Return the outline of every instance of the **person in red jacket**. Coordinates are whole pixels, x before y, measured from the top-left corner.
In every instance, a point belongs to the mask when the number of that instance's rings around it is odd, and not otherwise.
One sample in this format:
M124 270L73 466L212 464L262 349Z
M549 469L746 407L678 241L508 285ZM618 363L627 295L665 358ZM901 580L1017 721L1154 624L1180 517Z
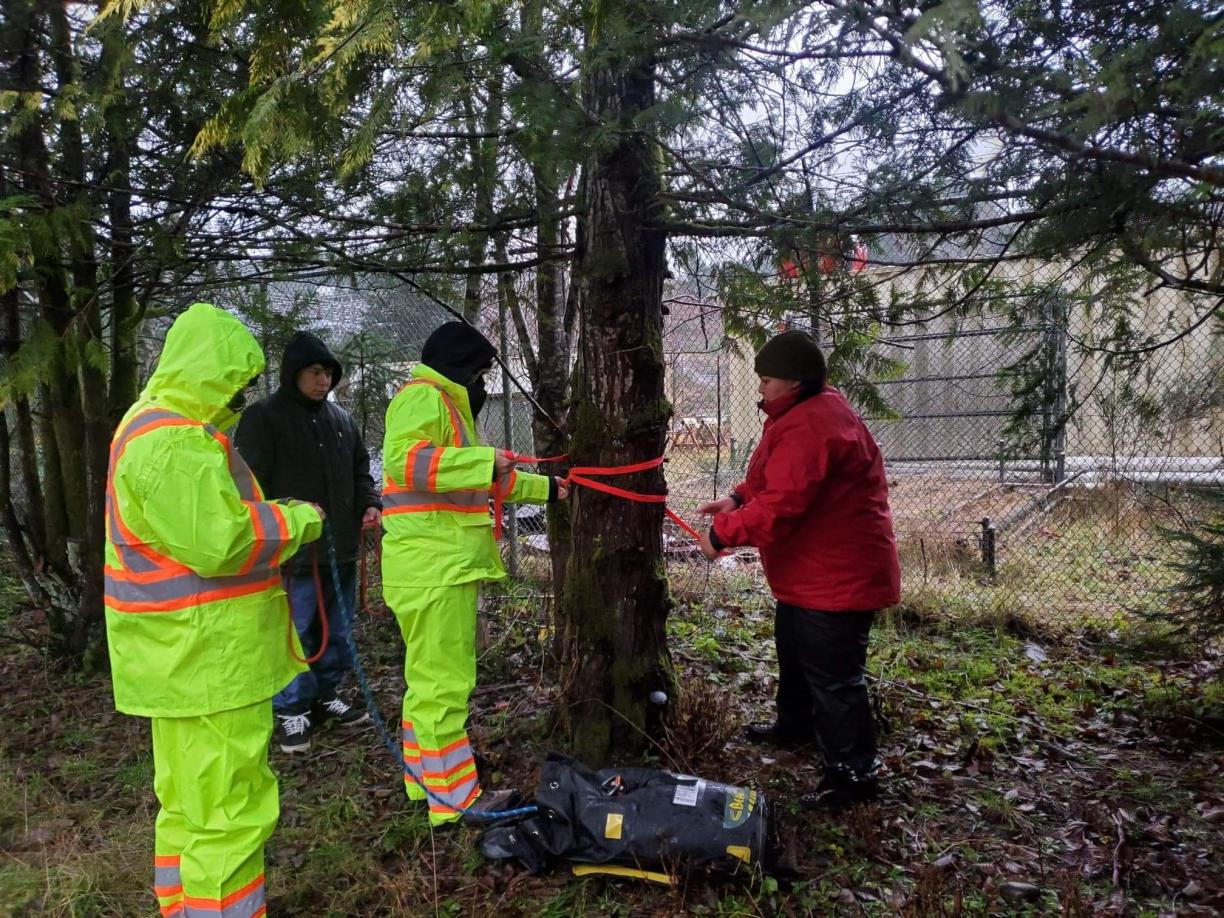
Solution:
M757 546L769 587L776 599L775 640L779 663L776 723L750 723L745 730L751 740L796 748L815 741L824 758L824 778L816 791L800 798L805 808L836 807L878 795L875 731L866 687L865 668L869 634L876 612L899 601L900 573L882 455L867 426L837 389L827 386L825 359L815 340L805 331L793 330L775 336L764 345L754 360L766 419L762 437L750 460L745 479L729 497L702 505L699 512L713 516L711 529L701 540L702 552L712 560L723 550L739 546Z

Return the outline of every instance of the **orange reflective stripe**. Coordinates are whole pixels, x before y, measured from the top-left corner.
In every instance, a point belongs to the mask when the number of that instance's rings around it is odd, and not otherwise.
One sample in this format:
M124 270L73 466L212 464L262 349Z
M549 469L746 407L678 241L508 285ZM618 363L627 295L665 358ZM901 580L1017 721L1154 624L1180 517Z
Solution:
M264 505L271 510L277 529L277 543L270 566L278 568L283 560L281 556L287 546L291 536L284 510L279 504L269 503Z
M260 874L255 880L240 889L221 899L185 896L183 900L188 916L196 913L219 914L225 918L253 918L266 912L266 906L264 902L264 875Z
M433 503L424 505L393 507L388 510L384 505L383 516L406 513L436 512L441 511L463 513L488 513L487 506L471 507L459 506L454 504Z
M426 771L422 773L429 778L437 779L454 782L456 776L470 768L475 767L474 758L470 757L444 772L436 772Z
M180 856L174 855L156 855L155 863L154 891L159 900L181 897L183 890L180 871ZM168 907L174 907L182 903L162 903L163 911Z
M426 751L434 755L440 756L444 756L462 748L468 744L468 740L465 736L460 738L443 747L436 749L426 749Z
M258 483L225 434L212 427L158 408L137 415L112 441L111 473L107 483L107 513L108 535L120 566L107 565L104 569L104 601L107 608L117 612L170 612L194 606L257 593L279 585L278 562L290 535L282 509L264 502ZM225 450L229 472L251 515L254 543L251 553L238 574L231 576L203 577L173 559L163 555L134 535L124 522L113 487L114 472L128 445L133 438L164 427L199 426Z
M464 788L465 793L468 785L477 781L477 773L473 771L462 776L451 779L443 779L426 773L422 775L425 786L430 790L444 797Z
M415 464L420 453L428 447L428 441L421 440L417 442L408 450L406 454L403 479L404 483L404 487L409 488L414 487L417 482L417 473Z
M419 761L420 757L420 748L411 722L403 719L402 724L402 745L404 752L405 761Z
M449 413L454 433L452 446L465 446L469 445L467 434L457 410L448 394L437 384L431 380L417 379L406 383L396 392L397 396L411 386L418 385L427 385L437 391Z
M479 785L476 785L462 800L453 805L439 803L431 799L429 808L431 813L440 814L452 814L469 807L479 796L481 792Z
M249 467L234 448L227 435L211 425L203 425L205 430L225 449L230 473L242 498L248 501L263 501L263 493Z
M240 575L249 573L254 567L261 552L261 548L266 540L266 534L262 517L255 505L247 503L247 507L254 531L255 539L249 557L240 570Z
M457 447L466 446L466 432L458 413L453 403L447 394L441 390L438 390L449 413L454 433L453 438L453 445Z
M251 553L238 575L244 575L255 569L266 569L278 567L278 559L284 544L288 539L287 527L281 509L275 504L259 502L246 502L250 513L255 536Z
M126 526L118 510L118 505L113 486L113 475L128 443L137 436L154 430L171 427L198 426L195 422L167 411L155 409L136 415L123 431L117 433L113 439L106 493L108 524L113 523L119 531L119 538L112 532L107 532L124 566L139 566L148 569L150 565L155 568L168 563L181 567L174 562L163 558L134 536ZM136 553L148 563L142 565L139 560L131 557L132 552Z
M439 465L443 455L445 448L436 448L433 451L430 461L428 472L426 489L431 492L438 492L437 480Z
M281 582L279 572L256 571L241 577L204 578L192 573L167 576L160 580L137 580L149 575L131 575L113 568L105 568L104 573L106 607L119 612L169 612L207 603L249 595L280 586Z

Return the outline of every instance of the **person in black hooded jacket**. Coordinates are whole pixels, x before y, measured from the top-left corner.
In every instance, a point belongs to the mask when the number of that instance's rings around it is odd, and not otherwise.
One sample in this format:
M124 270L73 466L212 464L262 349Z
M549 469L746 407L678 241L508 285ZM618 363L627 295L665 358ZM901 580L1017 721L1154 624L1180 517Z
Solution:
M307 332L298 332L290 339L282 358L279 390L245 410L236 431L236 446L270 499L291 498L314 503L323 509L335 544L343 598L350 612L354 609L357 559L361 527L379 524L381 502L370 472L369 456L352 416L327 398L342 378L343 368L321 339ZM337 693L338 684L353 665L325 553L317 557L330 638L324 655L273 699L275 723L274 740L286 752L308 752L311 733L329 719L348 727L369 720L363 709L346 703ZM316 559L314 545L288 559L282 568L293 617L307 657L315 655L321 640L317 592L312 569Z

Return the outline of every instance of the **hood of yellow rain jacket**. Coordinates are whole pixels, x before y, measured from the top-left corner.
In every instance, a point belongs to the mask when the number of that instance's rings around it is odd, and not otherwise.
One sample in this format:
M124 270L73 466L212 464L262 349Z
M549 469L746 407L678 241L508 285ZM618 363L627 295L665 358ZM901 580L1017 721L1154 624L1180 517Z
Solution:
M157 368L145 388L142 401L148 406L156 405L195 420L224 427L234 414L226 406L234 396L263 371L266 362L257 341L239 319L210 304L197 302L179 316L169 330Z

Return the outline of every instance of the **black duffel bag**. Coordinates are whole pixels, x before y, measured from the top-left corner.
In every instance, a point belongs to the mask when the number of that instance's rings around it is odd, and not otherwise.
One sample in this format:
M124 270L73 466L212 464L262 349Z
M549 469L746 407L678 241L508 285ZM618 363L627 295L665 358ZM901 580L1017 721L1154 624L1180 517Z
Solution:
M483 854L494 859L516 858L535 873L557 859L576 863L629 866L645 870L661 868L669 872L700 867L727 873L763 863L767 850L767 805L764 796L756 791L654 769L629 768L594 771L567 757L551 754L543 765L535 801L539 811L511 824L501 824L486 830L481 842Z

